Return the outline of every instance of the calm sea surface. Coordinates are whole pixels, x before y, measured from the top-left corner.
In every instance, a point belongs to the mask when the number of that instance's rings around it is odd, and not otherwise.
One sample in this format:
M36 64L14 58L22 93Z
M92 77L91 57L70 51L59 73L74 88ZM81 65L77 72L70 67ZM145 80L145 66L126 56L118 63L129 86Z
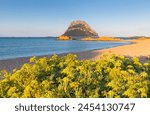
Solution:
M21 37L13 38L4 37L6 38L2 37L0 39L0 60L5 59L10 59L20 57L36 56L53 54L66 53L73 52L77 52L90 50L108 48L118 46L126 44L131 44L128 42L113 42L89 41L81 41L77 40L67 41L60 41L55 38L51 37L52 38L36 37L29 38Z

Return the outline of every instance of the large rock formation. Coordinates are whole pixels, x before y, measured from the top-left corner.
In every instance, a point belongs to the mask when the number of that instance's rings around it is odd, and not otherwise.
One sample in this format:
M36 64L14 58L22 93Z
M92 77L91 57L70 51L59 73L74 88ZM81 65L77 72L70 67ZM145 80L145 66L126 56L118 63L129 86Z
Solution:
M76 37L98 37L98 34L84 21L79 20L75 21L71 22L71 23L67 30L63 35L67 36Z

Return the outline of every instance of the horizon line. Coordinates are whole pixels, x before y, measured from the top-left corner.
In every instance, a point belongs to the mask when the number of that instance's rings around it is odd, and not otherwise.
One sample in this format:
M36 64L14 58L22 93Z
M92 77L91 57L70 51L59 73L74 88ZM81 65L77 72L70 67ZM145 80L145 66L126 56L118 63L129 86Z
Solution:
M28 38L29 37L30 38L35 37L39 38L37 37L60 37L58 36L0 36L1 37L5 37L3 38L8 37L15 38L20 37L24 37ZM108 37L150 37L150 36L139 35L127 36L111 36L107 35L109 36L105 35L101 35L103 36L98 36L101 37L105 36Z

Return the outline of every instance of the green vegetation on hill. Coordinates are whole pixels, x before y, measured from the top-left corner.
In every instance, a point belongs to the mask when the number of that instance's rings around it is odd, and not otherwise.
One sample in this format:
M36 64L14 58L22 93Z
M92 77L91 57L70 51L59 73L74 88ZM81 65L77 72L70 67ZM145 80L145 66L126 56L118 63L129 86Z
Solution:
M104 97L111 98L143 98L150 97L149 90L150 65L150 62L142 64L139 59L135 57L131 59L121 56L114 56L116 55L108 56L104 55L102 58L96 61L84 60L77 60L75 55L68 55L60 58L56 55L54 55L49 59L45 58L36 59L36 57L31 58L29 63L24 64L20 70L15 70L12 74L5 71L1 72L0 77L2 78L0 81L0 98L15 98L19 97L26 98L36 98L40 97L51 98L79 98L83 97L88 98L106 98Z
M136 39L141 40L150 39L150 37L140 36L134 36L130 37L127 38L131 39Z

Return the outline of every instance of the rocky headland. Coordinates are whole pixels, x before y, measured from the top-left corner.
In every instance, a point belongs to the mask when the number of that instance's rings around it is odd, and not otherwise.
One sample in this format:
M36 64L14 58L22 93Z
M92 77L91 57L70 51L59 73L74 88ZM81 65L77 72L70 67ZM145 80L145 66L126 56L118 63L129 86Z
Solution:
M96 33L96 31L91 28L90 25L89 25L84 21L79 20L71 22L70 26L68 28L64 34L63 33L64 36L79 37L98 37L98 33Z

